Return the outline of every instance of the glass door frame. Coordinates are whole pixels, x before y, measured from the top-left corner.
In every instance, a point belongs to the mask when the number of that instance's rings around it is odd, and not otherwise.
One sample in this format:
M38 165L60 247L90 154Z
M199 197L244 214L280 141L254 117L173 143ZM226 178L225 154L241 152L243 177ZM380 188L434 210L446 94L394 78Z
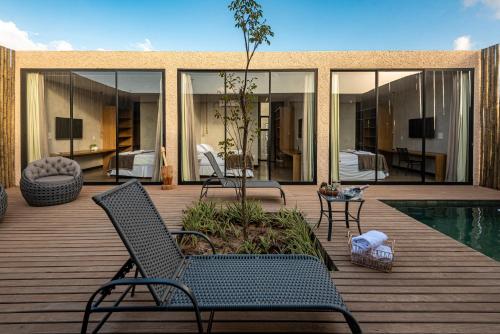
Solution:
M73 81L75 73L82 72L93 72L114 73L115 83L115 106L117 111L119 106L118 99L119 101L118 82L119 72L156 72L161 73L162 117L162 127L163 131L162 138L162 146L166 147L166 125L165 80L165 69L142 69L140 68L112 69L76 68L63 68L59 69L51 68L20 68L21 88L21 170L27 166L27 136L26 85L26 78L28 73L37 72L41 73L60 72L66 72L70 76L69 85L69 103L70 135L69 143L70 153L70 159L74 159L73 139L73 93L74 85ZM118 134L119 120L119 113L116 111L116 137L115 152L116 158L117 174L114 181L84 181L84 185L114 185L124 183L127 181L120 181L119 168L119 138ZM161 181L141 181L142 184L149 184L156 185L161 184Z
M474 86L475 68L469 68L382 68L350 69L346 68L338 69L330 68L329 99L329 155L328 182L332 182L331 175L332 166L331 165L331 150L332 122L331 118L332 98L332 74L338 72L375 72L375 78L376 118L378 121L379 109L379 72L413 72L417 71L421 72L421 81L420 88L421 92L422 114L422 120L426 119L426 96L425 91L426 75L431 72L438 71L445 71L449 72L458 71L469 71L471 79L470 84L471 99L469 111L468 138L469 159L467 168L469 180L465 182L425 182L426 161L425 156L426 152L425 121L422 121L422 148L421 157L422 161L421 172L421 181L378 181L378 156L379 152L378 137L378 123L376 123L375 140L376 144L375 171L375 181L345 181L339 180L344 184L360 185L367 184L390 185L399 185L403 184L412 185L469 185L473 184L473 172L474 150L473 130L474 120Z
M269 127L271 124L271 107L272 99L271 86L272 82L271 77L271 73L284 72L307 72L314 73L314 112L313 139L314 143L313 148L313 159L314 165L312 181L297 182L291 181L280 181L280 184L287 185L317 185L317 131L318 109L318 68L296 68L294 69L251 69L248 73L268 73L268 94L267 92L269 107ZM227 72L243 72L243 69L200 69L178 68L177 71L177 107L178 135L182 130L182 79L181 77L182 73L224 73L224 95L227 91L225 80ZM186 181L182 179L182 159L181 155L183 147L182 140L178 140L178 185L201 185L204 181ZM271 149L271 142L268 137L267 163L268 171L268 180L272 180L270 159ZM260 117L258 120L258 126L260 130ZM226 104L223 111L226 115ZM224 135L226 138L226 130ZM268 134L270 133L268 129Z

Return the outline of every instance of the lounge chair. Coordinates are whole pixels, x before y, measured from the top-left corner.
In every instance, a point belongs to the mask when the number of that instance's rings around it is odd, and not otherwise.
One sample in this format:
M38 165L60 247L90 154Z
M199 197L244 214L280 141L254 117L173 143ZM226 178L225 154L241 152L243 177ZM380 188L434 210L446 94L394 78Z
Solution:
M113 312L178 311L193 311L196 317L198 333L203 333L203 325L200 312L210 312L207 329L210 333L215 311L310 311L341 312L353 333L361 333L360 327L345 305L333 282L327 269L318 258L305 255L235 255L216 255L213 247L214 255L184 256L172 235L179 234L194 234L205 239L210 243L209 239L200 233L187 231L173 232L169 231L146 191L137 180L132 180L113 189L93 197L94 201L104 209L113 224L130 255L130 259L126 262L110 281L95 291L90 298L85 309L81 333L86 333L91 313L106 314L94 329L96 334ZM120 306L120 302L131 292L132 296L136 286L146 286L151 294L154 301L151 305L133 306L129 303L125 306ZM114 289L121 286L124 290L114 303L101 304ZM135 267L135 278L124 278Z
M209 188L230 188L235 190L236 196L238 199L240 196L241 179L237 178L229 178L224 176L224 174L217 163L215 158L212 152L204 152L205 155L209 161L215 173L215 176L211 177L204 181L201 191L200 195L200 199L207 196ZM278 189L280 192L280 196L283 200L284 205L286 205L286 199L285 194L279 182L272 180L255 180L247 179L246 182L246 188Z

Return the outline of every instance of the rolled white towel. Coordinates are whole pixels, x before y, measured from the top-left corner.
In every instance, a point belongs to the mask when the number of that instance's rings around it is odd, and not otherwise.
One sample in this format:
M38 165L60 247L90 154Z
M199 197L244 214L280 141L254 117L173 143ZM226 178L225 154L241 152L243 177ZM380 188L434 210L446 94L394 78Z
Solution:
M353 243L352 245L351 252L353 254L367 254L369 250L368 248L368 250L362 249L358 247Z
M379 231L373 230L356 237L352 237L352 244L362 251L366 251L367 250L376 248L384 243L388 239L387 235Z
M376 248L372 250L372 256L376 259L378 260L391 261L393 260L393 255L391 247L390 247L386 245L380 245Z

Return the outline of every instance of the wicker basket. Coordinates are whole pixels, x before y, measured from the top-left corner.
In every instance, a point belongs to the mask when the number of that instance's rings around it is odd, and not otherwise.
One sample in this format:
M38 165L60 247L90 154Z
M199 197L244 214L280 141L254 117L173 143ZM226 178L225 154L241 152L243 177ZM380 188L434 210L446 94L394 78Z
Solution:
M348 232L348 249L351 256L351 262L355 264L373 269L384 272L391 272L395 259L395 240L388 241L383 244L391 248L392 254L387 252L370 250L366 251L362 250L356 246L352 244L352 238L356 236Z

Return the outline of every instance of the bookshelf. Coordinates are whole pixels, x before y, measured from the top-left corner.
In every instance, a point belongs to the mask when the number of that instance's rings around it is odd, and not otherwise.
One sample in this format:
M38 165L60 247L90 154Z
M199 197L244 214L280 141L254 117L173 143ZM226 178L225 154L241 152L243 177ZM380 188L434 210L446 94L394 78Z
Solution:
M102 149L110 153L103 155L103 169L106 170L109 168L109 159L115 154L114 150L116 146L116 141L118 138L118 146L119 152L131 151L133 147L133 114L131 110L126 108L118 110L118 127L116 124L116 106L106 106L103 108L102 119Z
M375 152L376 148L376 143L376 108L369 108L363 109L360 103L356 103L356 140L355 144L357 150L369 151L370 152Z

